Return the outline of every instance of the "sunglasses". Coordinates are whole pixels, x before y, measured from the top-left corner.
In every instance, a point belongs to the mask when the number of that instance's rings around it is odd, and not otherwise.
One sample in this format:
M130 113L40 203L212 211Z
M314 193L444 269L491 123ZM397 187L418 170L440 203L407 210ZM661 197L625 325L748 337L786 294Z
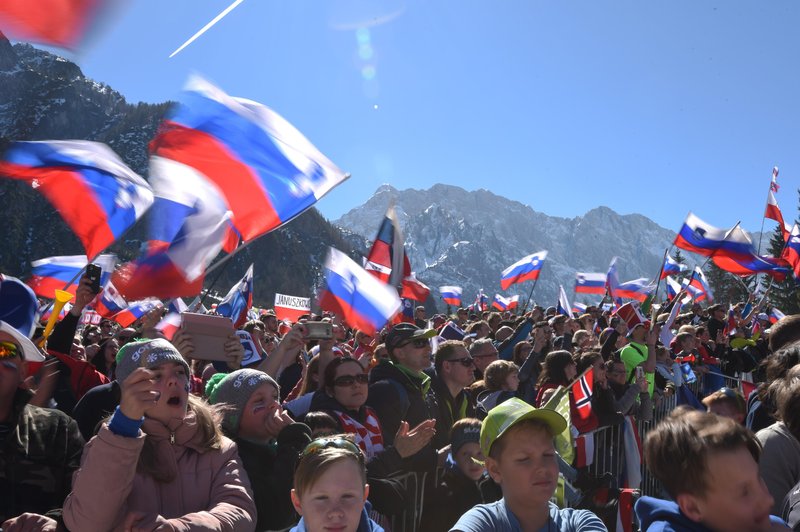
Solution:
M429 346L429 340L424 338L417 338L401 344L397 347L402 347L411 344L415 348L419 349L424 347Z
M472 367L474 364L474 359L471 357L465 357L463 358L446 360L446 362L457 363L459 363L465 367Z
M13 343L9 342L0 342L0 359L6 359L15 358L19 356L19 349L17 345Z
M351 386L356 383L361 384L368 384L369 380L369 375L361 373L363 374L341 376L334 379L334 386L346 387Z
M300 455L301 459L305 457L322 451L329 448L333 448L343 450L355 455L362 464L364 463L364 456L360 449L352 441L339 437L327 437L316 439L307 445Z
M723 387L718 390L718 392L727 398L734 399L738 399L739 395L738 394L735 390L728 387Z

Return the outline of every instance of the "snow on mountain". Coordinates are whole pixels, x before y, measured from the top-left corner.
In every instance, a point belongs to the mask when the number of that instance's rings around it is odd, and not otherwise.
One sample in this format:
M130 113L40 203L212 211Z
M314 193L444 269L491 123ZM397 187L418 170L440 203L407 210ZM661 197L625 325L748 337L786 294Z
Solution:
M571 219L549 216L519 202L496 195L487 190L467 191L456 186L437 184L426 190L399 190L383 184L368 201L333 222L342 229L360 235L368 247L389 204L394 202L413 268L420 279L434 289L441 285L458 285L464 287L464 303L471 302L480 287L490 296L501 292L499 280L502 270L524 256L543 249L549 253L534 294L534 300L543 305L555 304L560 283L572 297L576 271L605 272L613 256L619 256L618 266L621 280L657 276L664 251L672 243L675 233L638 214L621 215L606 207L598 207L579 217ZM508 294L519 294L526 298L533 283L528 283L510 287ZM579 301L597 302L598 297L578 296Z

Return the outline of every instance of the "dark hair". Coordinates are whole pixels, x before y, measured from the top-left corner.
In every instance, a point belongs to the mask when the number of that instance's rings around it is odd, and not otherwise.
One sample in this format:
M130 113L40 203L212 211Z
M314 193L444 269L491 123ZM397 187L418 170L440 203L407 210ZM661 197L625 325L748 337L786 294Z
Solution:
M447 340L440 343L437 350L434 361L434 365L437 375L441 374L443 363L449 360L459 347L467 349L463 341L457 340Z
M762 362L765 373L765 383L770 383L783 378L788 372L793 367L800 363L800 343L792 343L766 357ZM770 387L766 384L759 387L759 398L768 410L774 410L775 402L770 393Z
M334 388L334 381L336 377L336 370L342 365L346 363L355 363L360 368L362 372L367 372L358 360L348 356L344 357L338 357L331 360L325 369L323 382L326 390Z
M776 352L794 342L800 341L800 314L796 314L787 316L781 319L770 328L769 345L771 351Z
M731 419L681 406L677 408L648 434L644 448L645 462L649 470L662 484L669 495L674 499L680 494L687 493L702 497L708 488L708 471L707 460L709 455L720 452L729 452L743 447L751 454L754 460L758 462L761 450L760 446L754 435L747 429Z
M116 362L112 362L110 369L105 356L105 351L113 340L117 338L112 337L103 341L99 344L99 348L95 354L89 362L95 367L97 371L107 376L116 369Z
M589 351L582 354L578 360L576 367L578 375L582 374L585 371L590 367L594 365L597 360L603 360L602 356L599 352L595 351Z
M512 353L512 361L516 364L520 366L524 363L527 358L532 352L532 343L528 341L519 341L514 347ZM531 350L523 361L521 351L525 346L530 346Z
M784 423L791 433L796 439L800 440L800 376L800 368L796 367L789 371L786 377L780 381L781 385L777 390L775 394L777 406L777 414L779 419Z
M93 333L99 336L101 332L98 326L94 325L87 325L84 329L82 333L82 342L83 346L88 345L86 342L89 335Z
M312 411L307 413L303 419L303 423L309 427L313 431L320 429L329 429L335 432L341 431L341 428L337 422L332 416L325 412L319 411Z
M566 367L575 363L570 352L565 350L557 350L551 352L545 357L537 386L539 389L545 384L550 384L565 385L569 384L565 372Z

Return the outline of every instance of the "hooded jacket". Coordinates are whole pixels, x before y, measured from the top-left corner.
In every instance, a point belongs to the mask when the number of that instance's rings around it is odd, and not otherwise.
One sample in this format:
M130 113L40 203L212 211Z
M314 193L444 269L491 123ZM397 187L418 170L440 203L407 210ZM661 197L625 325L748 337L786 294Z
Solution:
M384 529L370 518L365 508L362 512L361 518L356 532L384 532ZM290 532L307 532L304 519L301 519L297 526L293 527Z
M382 360L370 373L370 383L367 402L376 412L382 427L385 445L391 445L402 421L406 421L411 429L427 419L435 419L438 408L434 392L430 388L430 378L422 374L418 377L400 369L389 360ZM411 471L434 471L436 464L436 451L433 444L430 443L416 454L404 460L404 467Z
M691 520L681 512L679 507L675 502L658 499L643 495L635 504L635 510L643 532L713 532L711 529L700 523ZM781 519L771 515L770 520L773 525L785 525Z
M236 445L225 437L219 450L205 450L194 412L190 410L184 420L175 420L169 427L148 418L136 438L113 434L105 423L97 435L86 445L79 470L73 478L73 490L64 503L64 521L69 529L77 531L90 530L100 532L121 529L126 518L131 512L142 512L148 521L162 516L178 531L200 530L209 531L251 531L255 530L256 510L250 490L250 483L240 464ZM137 466L146 437L154 442L161 470L173 474L173 481L161 482L138 471Z

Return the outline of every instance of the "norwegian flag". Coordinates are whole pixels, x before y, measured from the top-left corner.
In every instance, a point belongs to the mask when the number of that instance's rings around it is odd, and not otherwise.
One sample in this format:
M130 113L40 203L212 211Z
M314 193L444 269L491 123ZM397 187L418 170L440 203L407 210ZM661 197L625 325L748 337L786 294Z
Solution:
M577 426L591 421L593 412L592 411L593 379L593 368L591 368L572 384L572 391L574 402L573 424Z

